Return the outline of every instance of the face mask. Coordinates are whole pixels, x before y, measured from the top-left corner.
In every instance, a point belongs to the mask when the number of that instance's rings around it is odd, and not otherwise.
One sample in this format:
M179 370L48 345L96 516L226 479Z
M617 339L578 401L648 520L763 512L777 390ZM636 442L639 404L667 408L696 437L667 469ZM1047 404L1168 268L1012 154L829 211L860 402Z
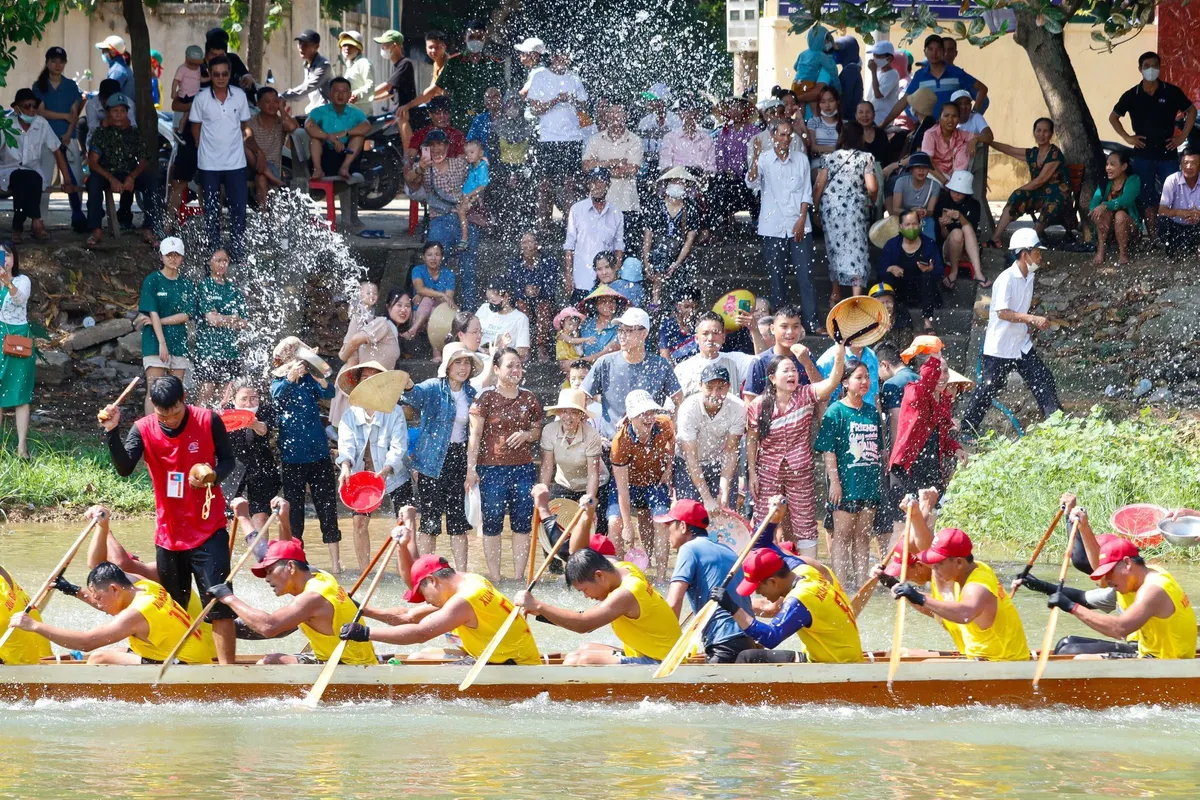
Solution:
M1161 71L1156 68L1147 68L1140 71L1144 81L1153 82L1157 80Z
M29 115L19 112L19 117L21 121L28 125L32 124L36 118L35 115Z
M1040 269L1040 264L1036 263L1031 260L1027 260L1025 266L1026 264L1027 271L1031 274L1035 273Z
M255 406L249 407L245 409L245 410L255 414L257 413L259 407L260 406L256 405Z
M824 53L830 53L834 52L835 48L835 44L831 41L827 40L825 43L824 48Z
M498 313L502 312L503 308L503 303L497 303L489 302L488 305L489 309L494 313Z
M686 192L685 188L676 184L666 186L665 193L668 197L675 199L682 199L686 196Z
M920 228L900 228L900 233L905 239L912 240L916 240L920 235Z
M885 67L889 64L889 60L884 57L874 57L873 60L877 67L881 68Z
M821 115L823 119L835 119L838 113L836 110L832 112L828 112L822 111Z
M482 40L473 40L466 41L466 49L471 53L479 53L483 51L485 44Z

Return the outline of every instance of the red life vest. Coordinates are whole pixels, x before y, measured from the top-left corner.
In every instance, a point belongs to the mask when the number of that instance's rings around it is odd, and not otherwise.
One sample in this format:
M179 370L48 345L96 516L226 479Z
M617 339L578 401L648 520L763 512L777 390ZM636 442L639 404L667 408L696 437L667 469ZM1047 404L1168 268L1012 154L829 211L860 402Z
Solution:
M212 487L212 497L208 519L202 518L207 489L192 489L188 482L188 475L192 467L202 463L215 467L216 459L212 433L212 410L188 406L185 427L178 437L170 438L164 433L155 415L142 417L136 424L144 446L143 456L153 483L156 503L156 545L172 551L195 549L225 526L225 499L218 484Z

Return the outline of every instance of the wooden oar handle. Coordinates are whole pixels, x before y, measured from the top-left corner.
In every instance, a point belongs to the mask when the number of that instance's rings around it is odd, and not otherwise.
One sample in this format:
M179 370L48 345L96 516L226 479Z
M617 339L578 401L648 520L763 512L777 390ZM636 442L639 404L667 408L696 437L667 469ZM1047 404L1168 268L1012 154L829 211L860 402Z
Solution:
M1065 512L1065 505L1060 505L1057 512L1049 526L1037 544L1032 555L1017 577L1018 580L1024 580L1030 573L1040 554ZM1013 589L1013 596L1019 588L1019 583L1017 589Z
M554 544L550 552L538 568L527 585L527 590L532 590L534 586L540 579L564 544L570 541L573 534L579 526L588 522L588 512L596 505L593 497L587 504L581 505L579 510L568 526L564 528L562 533Z
M235 576L245 564L256 548L256 541L248 541L245 552L231 570L226 578L225 582L231 582ZM269 536L269 531L272 525L277 522L279 516L279 512L275 510L263 526L261 530L257 532L257 536ZM208 587L204 587L206 591Z
M367 577L375 567L387 548L389 541L394 541L389 533L388 539L384 541L370 562L349 591L349 596L353 596L358 590Z
M743 548L733 566L721 584L722 588L728 588L735 574L739 570L759 539L766 530L768 525L778 523L784 509L788 506L787 501L784 497L778 505L772 509L751 537Z

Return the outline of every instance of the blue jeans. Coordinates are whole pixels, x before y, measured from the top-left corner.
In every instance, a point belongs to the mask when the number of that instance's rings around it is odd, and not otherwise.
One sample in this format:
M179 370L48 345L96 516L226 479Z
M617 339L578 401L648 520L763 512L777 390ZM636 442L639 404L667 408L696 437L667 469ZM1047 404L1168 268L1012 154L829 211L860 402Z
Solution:
M464 251L458 251L458 245L462 241L460 220L456 214L448 213L430 219L428 241L436 241L442 244L446 262L451 264L457 280L456 289L456 299L460 308L475 309L479 306L476 287L478 251L482 230L476 225L468 223L468 248Z
M668 513L670 502L670 487L664 484L656 484L648 486L638 486L632 485L628 487L631 510L644 509L649 509L653 515L658 516ZM620 517L619 492L616 488L614 479L613 485L610 489L607 512L608 517Z
M484 536L499 536L503 531L505 514L509 515L511 531L521 533L530 532L532 527L533 501L530 493L536 479L535 467L532 463L518 466L480 466L476 469L479 474Z
M1140 210L1145 214L1148 209L1150 214L1156 213L1159 204L1163 186L1165 179L1179 170L1179 161L1173 157L1166 159L1152 159L1141 157L1131 156L1130 160L1133 171L1139 178L1141 182L1141 188L1138 201Z
M806 234L801 242L796 242L793 237L761 236L764 263L770 277L770 298L773 310L789 301L785 296L785 277L789 270L795 274L799 290L803 321L808 332L812 333L822 327L817 315L816 299L811 277L811 268L813 257L813 242L811 234Z
M231 226L230 237L230 257L235 262L241 261L244 250L244 234L248 193L246 177L244 169L222 171L206 170L201 171L206 233L210 252L222 246L220 190L224 186L226 202L229 208Z

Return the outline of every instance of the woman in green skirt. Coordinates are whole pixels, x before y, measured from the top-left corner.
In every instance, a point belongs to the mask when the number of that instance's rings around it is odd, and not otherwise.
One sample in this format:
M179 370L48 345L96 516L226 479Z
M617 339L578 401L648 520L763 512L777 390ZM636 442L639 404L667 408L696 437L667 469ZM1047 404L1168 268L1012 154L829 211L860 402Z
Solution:
M0 410L14 409L18 438L18 455L23 458L29 458L27 439L30 420L35 371L35 356L32 351L24 356L0 353ZM30 329L27 318L27 305L31 292L30 278L21 274L16 250L11 242L0 243L0 252L3 256L3 267L0 271L0 336L29 337Z

